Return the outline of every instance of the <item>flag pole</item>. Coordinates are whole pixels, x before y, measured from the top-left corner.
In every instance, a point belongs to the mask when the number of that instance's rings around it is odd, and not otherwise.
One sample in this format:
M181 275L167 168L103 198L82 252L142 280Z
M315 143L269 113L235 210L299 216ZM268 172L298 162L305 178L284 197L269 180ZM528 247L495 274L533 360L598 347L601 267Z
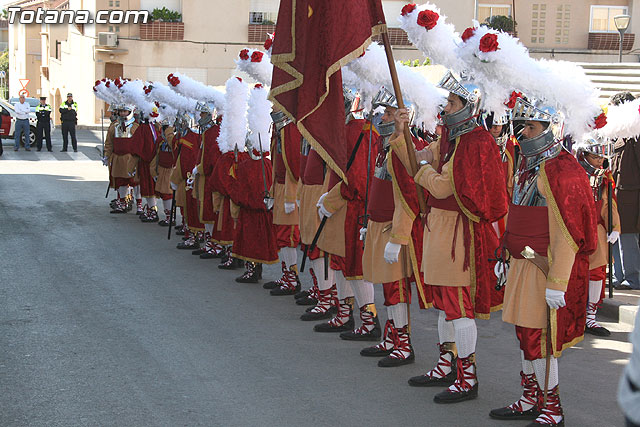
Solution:
M398 78L396 67L386 25L381 34L394 90L399 110L405 108ZM414 177L418 170L418 166L415 154L415 150L408 124L405 124L404 129L404 136L411 170L407 171ZM417 194L420 210L422 214L426 213L426 201L421 187L416 183ZM372 0L377 2L379 0Z

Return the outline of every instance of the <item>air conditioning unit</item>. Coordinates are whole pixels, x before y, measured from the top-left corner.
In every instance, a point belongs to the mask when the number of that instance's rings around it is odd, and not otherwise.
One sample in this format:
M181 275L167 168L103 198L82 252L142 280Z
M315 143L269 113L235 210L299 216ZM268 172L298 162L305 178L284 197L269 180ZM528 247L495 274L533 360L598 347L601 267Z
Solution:
M118 43L117 36L115 33L107 32L99 32L98 35L98 44L99 46L110 47L116 47Z

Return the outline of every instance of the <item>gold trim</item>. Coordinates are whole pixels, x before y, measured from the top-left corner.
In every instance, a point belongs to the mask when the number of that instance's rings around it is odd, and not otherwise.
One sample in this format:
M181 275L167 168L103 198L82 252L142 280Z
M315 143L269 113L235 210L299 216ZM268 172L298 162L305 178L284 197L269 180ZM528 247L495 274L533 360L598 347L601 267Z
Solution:
M458 298L459 306L462 318L466 318L466 310L464 306L464 300L462 288L464 287L457 287L458 293Z
M238 255L234 252L232 252L232 257L246 261L255 263L264 264L274 264L278 262L278 259L271 261L260 260L242 256Z
M470 243L469 253L470 273L470 291L471 303L473 304L473 308L474 314L477 314L475 309L476 307L477 281L476 269L475 258L475 239L473 222L466 219L469 221Z
M547 277L547 282L563 285L568 285L569 281L570 280L556 278L552 277Z
M458 148L460 144L460 137L456 137L456 146L452 155L448 163L450 163L449 176L452 187L453 193L457 203L463 213L472 221L477 223L480 221L480 217L471 213L462 203L456 189L454 177L454 162L456 153Z
M345 275L345 279L349 281L356 280L362 280L364 279L363 275L358 275L360 276L346 277Z
M392 159L393 147L391 147L387 160L387 168L393 179L392 180L394 191L398 194L403 208L413 222L417 216L410 207L403 196L403 194L398 184L395 171L393 165Z
M403 281L407 280L405 279L407 278L403 278L398 281L399 285L399 299L400 303L405 303L406 301L404 294L404 285ZM409 286L410 288L410 283Z
M567 227L561 214L550 186L546 172L546 160L540 164L540 177L542 180L542 184L550 207L553 213L555 218L559 225L562 233L574 253L577 253L579 248L577 243L574 240Z
M546 328L541 328L541 332L540 343L541 347L540 349L542 358L546 358L547 354L547 338L548 334Z

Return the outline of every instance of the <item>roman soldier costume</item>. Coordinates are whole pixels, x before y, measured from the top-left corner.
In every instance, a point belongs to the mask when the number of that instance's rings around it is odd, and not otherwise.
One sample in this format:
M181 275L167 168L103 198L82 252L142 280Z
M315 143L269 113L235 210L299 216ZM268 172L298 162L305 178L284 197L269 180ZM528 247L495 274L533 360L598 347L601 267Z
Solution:
M156 155L151 165L151 172L155 181L155 185L156 197L162 200L163 206L164 218L157 223L161 226L169 226L171 212L172 192L170 181L176 158L174 155L176 150L173 144L174 140L174 128L164 123L158 130L159 141L156 145Z
M118 120L108 133L105 142L105 157L107 157L109 166L114 183L114 187L117 188L118 200L110 213L126 213L129 209L125 200L128 195L130 186L132 187L137 184L132 180L136 169L137 160L132 154L138 136L135 136L138 126L134 119L127 116L119 115ZM122 106L119 111L131 112L132 108L128 106Z

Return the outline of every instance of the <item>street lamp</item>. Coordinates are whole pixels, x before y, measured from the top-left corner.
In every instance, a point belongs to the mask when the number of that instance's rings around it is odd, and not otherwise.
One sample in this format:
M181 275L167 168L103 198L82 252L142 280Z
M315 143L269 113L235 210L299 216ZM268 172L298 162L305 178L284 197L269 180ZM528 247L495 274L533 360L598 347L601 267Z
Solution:
M631 17L628 15L618 15L613 17L616 28L619 32L620 36L619 57L619 62L622 62L623 36L628 28L630 21Z

